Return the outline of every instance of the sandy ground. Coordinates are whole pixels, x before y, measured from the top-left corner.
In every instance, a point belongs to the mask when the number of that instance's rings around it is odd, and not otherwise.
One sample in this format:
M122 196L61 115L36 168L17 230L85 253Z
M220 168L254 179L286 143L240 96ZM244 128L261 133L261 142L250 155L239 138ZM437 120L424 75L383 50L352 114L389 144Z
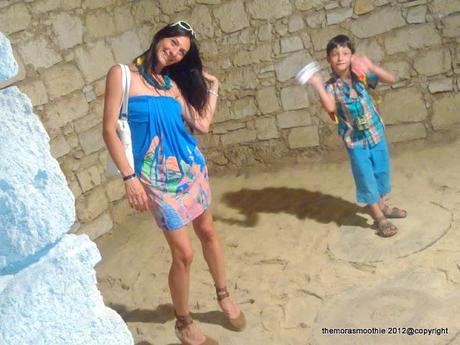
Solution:
M408 219L395 221L401 231L396 236L386 239L376 236L369 217L363 208L355 203L354 187L348 161L344 159L331 163L310 163L262 171L247 171L241 174L211 177L214 217L224 247L230 292L248 317L248 327L244 332L236 333L227 329L214 297L213 283L201 254L200 244L194 233L190 230L195 253L190 298L192 316L205 332L225 345L390 344L460 344L460 139L438 143L416 143L392 149L392 171L393 191L387 202L406 208L409 213ZM138 215L96 241L103 258L96 268L100 289L107 304L119 312L127 323L137 345L179 345L173 330L174 320L167 282L170 259L169 250L161 232L148 215ZM380 334L329 334L329 329L346 329ZM418 332L432 333L423 335L411 334Z

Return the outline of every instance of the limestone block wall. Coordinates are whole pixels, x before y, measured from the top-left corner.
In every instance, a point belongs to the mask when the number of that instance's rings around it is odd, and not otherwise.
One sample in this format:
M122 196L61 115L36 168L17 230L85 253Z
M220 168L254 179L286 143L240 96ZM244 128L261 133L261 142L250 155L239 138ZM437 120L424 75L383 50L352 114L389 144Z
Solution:
M166 23L181 19L189 20L196 31L207 69L219 77L221 86L218 109L211 134L199 136L200 144L207 157L211 171L288 161L299 161L341 146L335 127L321 109L311 89L296 85L292 77L301 65L311 58L320 59L325 78L328 74L325 52L326 42L335 34L346 33L354 39L358 50L397 74L400 80L393 86L382 86L373 94L386 124L388 138L392 143L426 138L460 125L460 47L460 0L137 0L0 0L0 29L11 41L22 71L18 85L32 99L35 113L39 114L50 136L53 155L58 159L77 201L78 231L88 233L93 238L110 230L115 222L121 222L131 211L124 197L124 189L119 179L109 179L104 175L106 155L101 135L101 125L105 74L110 66L119 62L127 62L147 48L154 32Z

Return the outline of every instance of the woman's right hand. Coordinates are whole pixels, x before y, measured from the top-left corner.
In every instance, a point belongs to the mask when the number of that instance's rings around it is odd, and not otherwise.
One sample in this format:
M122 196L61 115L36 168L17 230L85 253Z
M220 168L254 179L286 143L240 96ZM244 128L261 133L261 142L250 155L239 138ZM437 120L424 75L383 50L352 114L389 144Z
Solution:
M128 198L128 201L131 207L141 212L149 210L149 200L142 184L139 179L135 177L124 182Z

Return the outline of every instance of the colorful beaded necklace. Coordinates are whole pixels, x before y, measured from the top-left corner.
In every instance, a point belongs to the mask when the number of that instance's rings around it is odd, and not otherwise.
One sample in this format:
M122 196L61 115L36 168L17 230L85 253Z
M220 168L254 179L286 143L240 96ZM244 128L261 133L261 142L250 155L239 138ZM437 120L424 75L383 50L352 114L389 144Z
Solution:
M171 81L170 77L166 74L162 74L162 76L164 80L164 85L155 80L150 73L147 73L144 67L140 62L139 64L136 60L136 67L137 67L140 74L148 84L159 90L170 90L171 88Z

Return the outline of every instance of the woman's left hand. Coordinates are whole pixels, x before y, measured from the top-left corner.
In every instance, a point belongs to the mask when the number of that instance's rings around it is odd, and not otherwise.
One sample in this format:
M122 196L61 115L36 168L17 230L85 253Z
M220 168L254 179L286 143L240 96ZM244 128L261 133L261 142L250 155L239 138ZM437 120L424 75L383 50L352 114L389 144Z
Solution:
M214 86L218 86L219 82L217 78L215 76L208 73L204 71L203 70L202 74L205 80L209 83L211 87Z

